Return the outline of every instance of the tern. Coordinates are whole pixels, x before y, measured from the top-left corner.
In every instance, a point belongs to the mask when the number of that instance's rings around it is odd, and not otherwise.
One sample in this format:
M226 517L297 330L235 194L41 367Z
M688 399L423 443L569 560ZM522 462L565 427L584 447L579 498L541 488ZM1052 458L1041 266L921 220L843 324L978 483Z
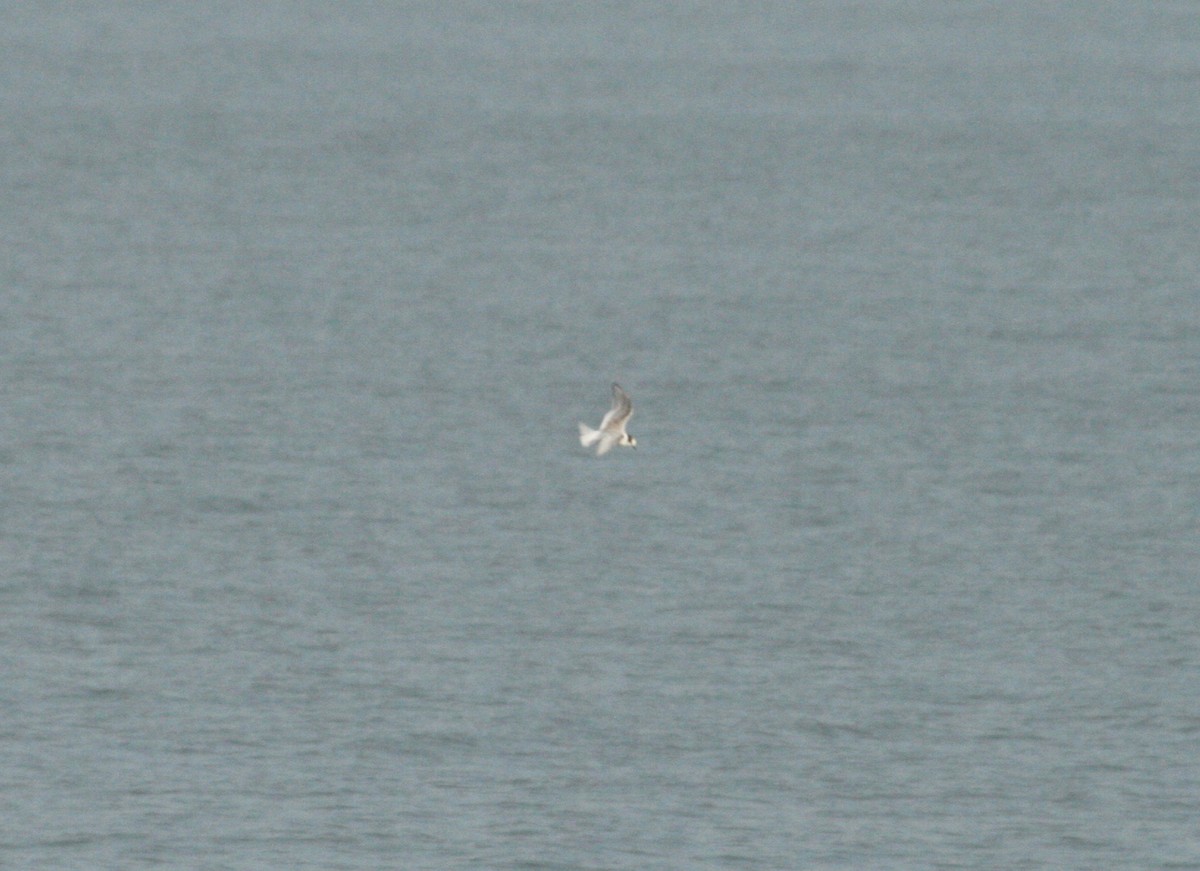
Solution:
M618 384L612 383L613 405L602 419L599 429L594 429L581 422L579 426L581 444L586 448L598 442L596 455L601 456L608 452L615 444L636 448L637 440L626 432L626 425L633 413L632 400Z

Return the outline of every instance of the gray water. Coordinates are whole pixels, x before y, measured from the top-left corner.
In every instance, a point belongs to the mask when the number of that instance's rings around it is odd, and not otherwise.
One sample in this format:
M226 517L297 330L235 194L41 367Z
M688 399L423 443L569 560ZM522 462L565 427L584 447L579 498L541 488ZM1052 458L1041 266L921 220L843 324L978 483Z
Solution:
M9 4L0 14L2 299L0 328L0 868L653 869L1200 868L1200 16L1191 0L814 3ZM634 396L637 447L596 459L577 444L576 421L598 422L615 379Z

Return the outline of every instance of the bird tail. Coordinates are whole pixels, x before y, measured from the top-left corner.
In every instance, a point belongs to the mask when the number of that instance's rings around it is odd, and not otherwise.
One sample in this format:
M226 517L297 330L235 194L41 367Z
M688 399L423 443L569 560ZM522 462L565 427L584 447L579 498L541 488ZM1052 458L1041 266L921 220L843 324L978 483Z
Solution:
M585 448L590 446L600 439L602 433L598 430L593 429L580 421L579 425L580 441Z

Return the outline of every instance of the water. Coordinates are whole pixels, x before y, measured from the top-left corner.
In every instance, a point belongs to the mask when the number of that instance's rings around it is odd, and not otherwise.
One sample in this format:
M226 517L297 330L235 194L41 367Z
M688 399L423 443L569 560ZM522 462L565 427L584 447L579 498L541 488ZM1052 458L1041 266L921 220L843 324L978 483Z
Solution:
M6 868L639 869L1198 868L1200 334L1195 227L1200 223L1200 26L1191 3L911 3L645 4L25 4L0 13L4 262L0 384L0 865ZM633 394L638 448L595 460L575 440L576 420L598 421L615 378Z

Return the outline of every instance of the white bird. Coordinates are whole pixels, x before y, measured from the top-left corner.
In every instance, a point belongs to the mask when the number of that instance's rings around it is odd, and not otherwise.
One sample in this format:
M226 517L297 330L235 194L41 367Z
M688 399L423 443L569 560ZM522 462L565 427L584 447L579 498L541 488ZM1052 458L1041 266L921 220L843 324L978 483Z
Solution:
M633 412L631 399L618 384L612 383L613 405L603 418L597 431L580 421L579 426L581 444L586 448L598 442L596 456L604 455L616 444L637 448L637 440L626 432L626 425Z

